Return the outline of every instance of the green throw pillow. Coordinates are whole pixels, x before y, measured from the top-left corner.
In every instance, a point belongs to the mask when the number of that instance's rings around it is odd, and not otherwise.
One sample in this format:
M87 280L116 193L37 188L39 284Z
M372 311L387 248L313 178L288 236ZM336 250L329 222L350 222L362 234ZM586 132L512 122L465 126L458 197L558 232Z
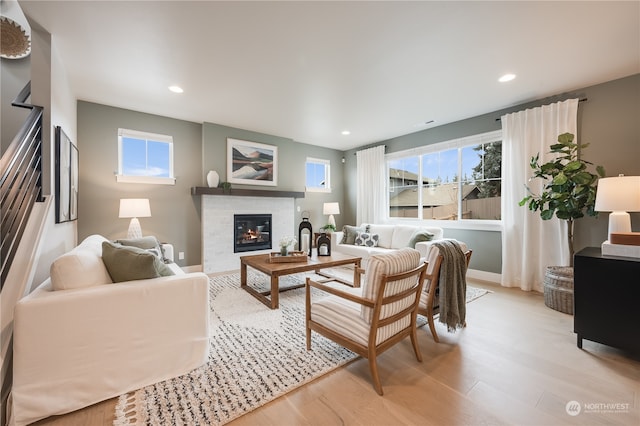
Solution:
M431 241L433 239L434 235L425 230L423 230L419 229L414 232L410 239L408 243L408 247L413 248L415 249L415 245L419 242Z
M114 283L135 280L154 278L164 276L173 275L173 271L158 257L144 249L130 246L124 246L106 241L102 243L102 259Z
M155 236L147 236L139 238L131 239L124 239L116 240L115 243L125 246L137 247L146 250L155 255L159 257L166 263L169 261L164 257L164 252L161 245Z
M359 227L347 225L343 225L343 235L341 243L342 244L354 245L358 233L368 233L368 226L364 227Z

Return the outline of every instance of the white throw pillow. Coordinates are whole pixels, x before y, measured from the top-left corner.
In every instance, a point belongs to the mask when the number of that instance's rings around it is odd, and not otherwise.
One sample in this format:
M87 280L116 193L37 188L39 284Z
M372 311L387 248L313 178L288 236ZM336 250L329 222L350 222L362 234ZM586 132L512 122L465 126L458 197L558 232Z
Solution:
M369 227L369 233L374 234L378 234L379 238L378 245L379 247L388 248L392 248L392 239L395 225L389 225L371 224Z
M102 243L105 241L109 241L101 235L94 234L87 237L76 247L71 250L85 250L90 252L100 257L102 254Z
M79 246L57 258L52 264L50 268L50 277L53 291L88 287L92 286L112 283L111 278L102 260L101 254L102 250L101 245L103 241L107 241L104 237L97 235L92 235L83 241Z

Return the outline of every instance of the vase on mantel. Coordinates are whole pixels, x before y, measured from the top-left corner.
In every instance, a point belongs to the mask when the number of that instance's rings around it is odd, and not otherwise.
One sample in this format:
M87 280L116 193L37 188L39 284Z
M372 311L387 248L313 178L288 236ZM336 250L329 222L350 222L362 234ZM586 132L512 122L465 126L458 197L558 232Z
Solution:
M208 172L207 177L207 183L210 188L217 188L219 183L219 175L216 171L212 170Z

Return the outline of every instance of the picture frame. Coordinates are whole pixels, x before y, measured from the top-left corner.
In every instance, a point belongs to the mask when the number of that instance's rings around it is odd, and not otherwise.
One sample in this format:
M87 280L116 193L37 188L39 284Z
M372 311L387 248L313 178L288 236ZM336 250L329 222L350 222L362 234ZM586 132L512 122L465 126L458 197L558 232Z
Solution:
M78 181L79 153L75 145L64 132L60 126L55 126L55 194L56 216L56 223L62 223L77 220L78 216Z
M229 138L227 138L227 181L230 183L252 185L277 186L278 156L278 150L277 146Z

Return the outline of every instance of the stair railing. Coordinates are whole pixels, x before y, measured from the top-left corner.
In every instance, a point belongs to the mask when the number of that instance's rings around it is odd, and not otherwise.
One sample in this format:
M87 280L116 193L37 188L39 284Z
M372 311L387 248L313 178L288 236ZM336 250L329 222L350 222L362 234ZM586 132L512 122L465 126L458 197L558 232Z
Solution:
M42 127L43 107L25 103L31 94L30 81L21 91L12 103L13 106L31 109L30 113L18 133L0 159L0 269L0 290L4 284L31 212L35 202L40 202L44 200L42 190Z

